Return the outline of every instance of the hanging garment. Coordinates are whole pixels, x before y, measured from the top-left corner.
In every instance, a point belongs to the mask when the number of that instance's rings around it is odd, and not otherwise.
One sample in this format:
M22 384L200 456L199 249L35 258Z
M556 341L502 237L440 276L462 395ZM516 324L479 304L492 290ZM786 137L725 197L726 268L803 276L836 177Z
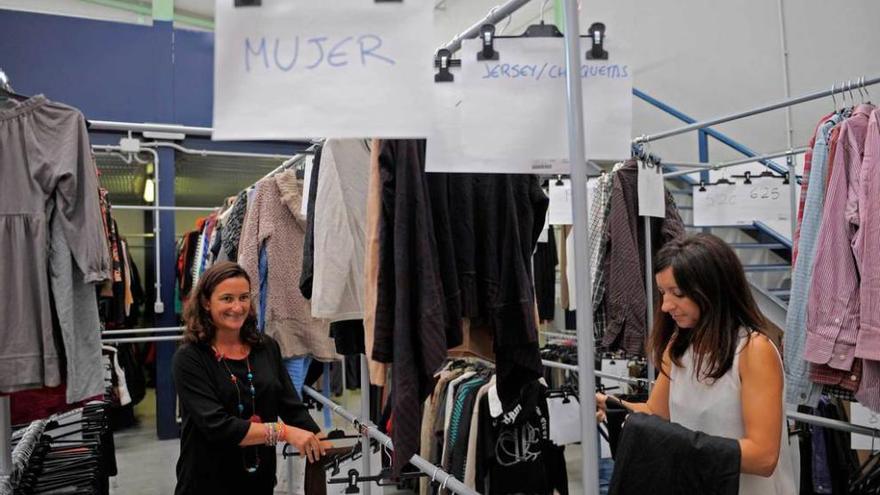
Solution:
M479 445L479 454L476 483L478 492L492 495L515 494L543 495L551 493L544 448L550 444L547 406L545 396L547 388L536 380L523 386L513 408L504 407L496 390L490 389L480 406Z
M636 355L644 355L647 325L647 305L645 285L645 258L644 219L639 217L637 185L638 167L635 160L630 160L614 174L610 211L608 218L608 244L606 248L605 269L607 284L606 305L607 325L602 345L612 350L622 349ZM652 248L655 255L668 241L685 235L684 226L671 194L666 190L666 218L651 218Z
M392 376L394 426L392 433L395 449L394 472L398 474L404 463L418 450L421 404L433 388L433 373L438 370L446 356L447 345L446 330L448 322L441 278L438 273L439 264L433 229L424 170L425 141L405 140L383 140L379 160L383 189L378 282L373 357L376 361L395 364Z
M864 156L861 171L859 197L859 236L862 252L869 257L861 264L860 295L860 328L856 343L856 356L864 359L862 381L856 396L861 403L875 412L880 412L880 319L877 309L880 304L880 268L875 257L880 245L880 220L877 215L877 207L880 203L880 180L876 179L880 171L880 110L874 110L870 115L864 149Z
M554 230L552 225L546 225L547 237L546 242L538 242L533 258L536 297L539 317L542 321L552 321L555 315L556 277L556 269L558 261Z
M859 267L867 261L864 250L864 235L859 228L860 208L869 206L859 204L858 195L863 152L869 117L873 107L861 104L839 127L838 144L832 159L832 167L822 218L807 311L807 335L804 356L808 362L824 365L848 374L853 367L859 330Z
M303 247L303 258L302 269L299 281L299 287L302 294L306 299L311 299L313 286L314 262L314 224L315 208L322 150L322 146L316 146L313 158L311 175L309 178L309 193L307 198L307 213L306 217L307 221L306 234Z
M813 407L817 404L821 393L821 388L810 381L808 374L808 364L803 357L806 338L806 320L809 289L813 275L813 267L825 196L825 185L828 168L828 147L831 131L843 118L840 114L835 114L828 117L821 123L816 133L809 163L809 173L805 167L804 184L807 188L806 193L801 196L803 201L802 216L797 243L798 257L793 259L793 269L791 293L786 320L786 330L784 334L784 342L786 382L786 404L804 404Z
M328 139L322 151L315 206L314 261L313 289L311 303L313 317L335 321L363 318L364 255L366 235L366 210L370 163L370 150L362 139Z
M595 197L591 204L590 218L591 222L589 240L590 266L592 274L592 298L594 337L595 342L602 342L607 324L606 305L604 304L607 285L605 275L605 265L604 260L607 252L608 240L607 222L610 211L610 202L613 185L613 175L624 165L618 162L610 174L602 174L597 181Z
M101 330L95 286L84 282L82 271L74 264L70 249L65 239L60 213L55 209L54 200L50 200L48 217L51 227L49 254L50 283L58 324L60 328L65 352L66 370L66 397L68 403L75 403L89 398L100 397L104 391L103 369L101 359Z
M444 369L439 372L437 382L431 395L426 399L422 414L422 418L420 440L420 456L429 461L435 456L435 427L438 409L441 405L445 407L445 403L441 399L444 395L449 383L463 373L463 369ZM420 495L427 495L430 481L423 478L420 481L420 486L419 491Z
M305 235L305 219L300 214L302 183L295 178L295 172L289 170L260 181L258 190L249 207L239 249L239 261L251 278L255 300L259 300L263 280L258 271L260 245L265 245L267 262L270 269L266 278L268 283L265 322L265 333L278 341L284 358L310 356L323 362L337 359L326 322L312 318L309 303L300 292L291 286L291 281L298 279L301 263L302 245Z
M483 397L487 395L489 391L496 383L496 377L493 375L488 382L483 385L479 390L475 398L473 412L471 416L468 441L467 442L468 448L466 456L464 477L459 479L467 486L472 489L476 489L476 472L478 452L477 447L479 435L480 415L480 409Z
M364 336L365 354L367 361L371 384L378 386L385 386L388 369L388 365L377 361L372 358L375 332L375 324L378 290L380 237L379 227L382 215L382 185L379 161L380 140L374 139L371 145L370 172L368 188L367 205L365 255L364 270Z
M670 421L695 431L736 440L745 437L744 421L742 407L742 388L739 369L740 355L750 337L746 330L742 328L738 346L731 367L726 374L710 383L698 379L693 349L689 348L681 358L681 366L673 365L670 371L669 405ZM780 449L776 469L770 477L743 474L739 475L739 493L745 495L785 495L795 493L796 489L786 421L783 413L781 428ZM739 458L735 466L739 472ZM784 412L784 400L780 407Z
M710 435L700 431L693 431L675 422L668 422L658 416L638 413L629 415L624 425L614 464L614 469L609 490L609 495L635 495L648 493L658 495L712 494L719 495L757 495L771 492L748 490L741 486L739 473L741 456L738 442L734 439ZM791 491L775 493L795 494L793 486Z
M42 96L35 96L23 102L8 100L0 107L0 161L3 178L0 184L0 250L4 254L0 262L0 297L4 302L5 329L0 337L0 392L6 393L24 389L59 385L61 379L59 358L53 337L48 270L49 225L46 216L47 201L54 198L59 223L74 262L82 274L82 283L93 284L108 279L111 274L111 263L105 237L98 195L98 181L92 159L85 119L75 108L51 101Z
M839 114L835 112L823 116L819 121L809 142L804 155L804 163L801 181L801 191L799 197L796 224L795 230L792 241L792 258L791 265L794 266L800 250L799 241L801 234L801 230L806 207L806 198L808 193L810 178L812 174L812 165L816 149L816 143L820 136L823 136L824 144L820 144L820 150L823 146L827 155L827 149L828 135L822 129L828 121ZM824 184L825 172L825 164L821 163L822 171L820 175ZM819 156L819 162L825 162Z

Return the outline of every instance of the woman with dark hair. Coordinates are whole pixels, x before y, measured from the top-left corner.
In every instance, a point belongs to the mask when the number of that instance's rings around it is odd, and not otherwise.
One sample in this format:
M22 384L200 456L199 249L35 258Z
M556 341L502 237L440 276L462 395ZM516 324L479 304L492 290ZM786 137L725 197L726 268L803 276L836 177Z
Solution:
M796 492L789 447L783 400L784 378L781 358L777 349L764 332L766 323L753 298L740 261L731 248L718 237L708 234L697 234L668 242L656 255L654 270L656 283L661 300L655 315L650 353L660 372L647 403L620 402L637 412L657 415L693 430L738 440L741 454L740 494L752 495L788 495ZM596 394L601 416L608 396Z
M280 441L292 444L312 462L324 455L325 445L316 434L319 429L300 399L282 363L279 345L269 336L258 334L249 276L238 264L223 261L206 270L193 290L184 310L185 328L183 344L174 355L173 372L182 417L181 450L177 466L176 494L232 494L249 493L271 495L275 484L276 464L275 444Z

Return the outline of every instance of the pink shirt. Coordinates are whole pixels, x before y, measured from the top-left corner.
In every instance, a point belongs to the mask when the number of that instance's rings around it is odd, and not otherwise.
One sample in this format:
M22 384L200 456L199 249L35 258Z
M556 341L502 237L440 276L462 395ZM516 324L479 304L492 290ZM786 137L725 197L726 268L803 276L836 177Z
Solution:
M865 197L860 191L862 159L870 112L875 108L870 105L860 105L847 120L840 125L838 145L832 158L832 169L825 201L809 297L805 359L810 362L828 365L834 369L851 370L856 353L860 313L859 273L864 253L864 246L859 233L861 200Z
M877 211L880 207L880 144L880 110L876 110L870 114L864 146L864 156L861 167L859 197L858 201L862 206L859 210L859 229L855 247L868 257L860 267L861 280L859 289L860 299L860 328L857 337L855 355L864 359L880 361L880 261L876 258L880 250L880 216Z

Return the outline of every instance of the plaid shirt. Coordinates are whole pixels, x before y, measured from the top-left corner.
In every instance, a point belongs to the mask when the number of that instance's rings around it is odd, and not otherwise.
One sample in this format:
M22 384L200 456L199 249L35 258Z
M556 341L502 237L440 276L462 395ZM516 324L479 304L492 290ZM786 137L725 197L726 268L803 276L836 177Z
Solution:
M613 173L623 166L620 162L614 168L611 174L603 174L598 180L596 191L596 197L591 203L589 241L590 265L592 273L592 299L595 342L601 342L604 335L607 322L603 301L606 290L604 263L604 258L607 251L607 220L610 209L611 188L613 184Z

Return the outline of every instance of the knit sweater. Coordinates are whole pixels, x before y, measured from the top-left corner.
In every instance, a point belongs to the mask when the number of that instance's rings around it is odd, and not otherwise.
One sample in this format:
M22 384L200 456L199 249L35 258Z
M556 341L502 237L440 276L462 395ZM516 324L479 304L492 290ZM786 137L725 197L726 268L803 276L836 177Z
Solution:
M302 262L302 251L305 234L305 219L300 213L302 193L302 182L297 180L293 171L286 171L261 181L254 198L249 204L239 247L239 262L251 278L255 301L259 300L260 280L258 264L260 247L265 243L268 260L268 292L266 312L265 333L277 340L280 346L283 358L289 358L309 356L322 361L338 360L329 331L329 322L312 318L309 301L304 298L293 281L299 279Z

